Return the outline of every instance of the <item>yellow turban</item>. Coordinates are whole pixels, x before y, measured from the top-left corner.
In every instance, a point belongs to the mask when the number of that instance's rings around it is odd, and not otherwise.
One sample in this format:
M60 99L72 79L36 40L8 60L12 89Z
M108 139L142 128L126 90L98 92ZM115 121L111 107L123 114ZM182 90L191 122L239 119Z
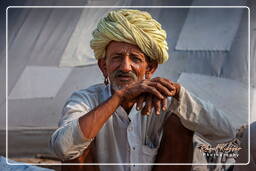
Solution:
M110 12L105 18L101 19L93 33L92 32L93 38L90 43L90 45L94 52L96 59L105 57L105 51L106 47L111 41L115 41L124 42L136 45L148 56L154 60L156 60L161 64L168 60L168 46L166 40L166 33L161 27L160 23L153 19L149 13L144 11L127 9L122 9L120 10L115 10Z

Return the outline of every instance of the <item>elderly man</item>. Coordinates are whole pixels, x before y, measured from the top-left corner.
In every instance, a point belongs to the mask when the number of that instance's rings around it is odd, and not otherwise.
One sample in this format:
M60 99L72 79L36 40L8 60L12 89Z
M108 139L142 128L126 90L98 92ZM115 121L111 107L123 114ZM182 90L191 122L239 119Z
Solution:
M86 162L86 158L91 158L90 162L107 163L152 163L156 162L175 163L179 162L186 163L192 162L192 142L193 132L197 131L200 135L211 142L217 143L231 139L234 135L233 128L220 112L210 105L189 94L189 92L179 84L164 78L151 78L160 63L164 63L168 58L168 48L166 40L166 33L158 22L151 17L149 13L137 10L123 9L112 11L98 23L97 27L93 33L93 38L91 42L91 47L94 51L99 66L105 78L105 84L94 85L86 89L74 92L65 104L59 126L52 136L51 141L51 147L57 156L64 161L75 159L80 162ZM152 170L152 165L123 165L111 166L99 165L100 170L122 171L127 170ZM173 170L182 170L174 166ZM153 169L158 170L159 166ZM182 169L189 169L189 166Z

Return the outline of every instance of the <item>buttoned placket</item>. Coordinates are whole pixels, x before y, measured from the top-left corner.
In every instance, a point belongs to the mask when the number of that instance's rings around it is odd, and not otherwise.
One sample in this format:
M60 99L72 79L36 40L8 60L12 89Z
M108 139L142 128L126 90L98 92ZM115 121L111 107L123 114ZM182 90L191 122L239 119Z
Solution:
M136 109L134 104L131 110L129 114L129 116L122 107L119 107L115 113L126 120L129 121L127 128L127 134L128 146L129 146L127 150L128 152L128 158L130 160L125 162L132 163L137 163L139 160L138 150L139 138L136 132L135 127L138 124L136 120L136 116L140 114ZM139 167L137 165L131 164L128 170L133 171L138 171ZM112 94L109 88L109 92L110 96Z
M138 131L136 126L138 125L137 117L139 114L139 113L135 108L135 106L134 105L130 112L128 116L129 120L130 120L129 124L127 128L127 137L130 150L130 163L137 163L139 160L139 154L138 150L140 142L139 142L140 140L138 136ZM131 165L130 168L131 171L137 171L138 166L136 165Z

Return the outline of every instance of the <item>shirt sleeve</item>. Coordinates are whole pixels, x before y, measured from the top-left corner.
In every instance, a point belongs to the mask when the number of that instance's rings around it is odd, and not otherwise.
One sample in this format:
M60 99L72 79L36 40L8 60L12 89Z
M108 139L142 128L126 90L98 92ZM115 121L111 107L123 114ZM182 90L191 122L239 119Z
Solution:
M231 124L222 111L216 109L214 105L208 102L206 102L196 97L191 94L183 87L181 87L179 96L179 100L172 98L171 105L171 112L177 115L180 119L183 125L187 128L196 132L201 137L210 143L213 144L223 143L232 139L235 137L235 128Z
M63 160L70 160L79 157L83 152L90 144L93 139L89 139L85 138L81 130L78 120L80 117L84 115L90 111L89 103L90 104L88 100L82 96L77 92L70 97L63 108L62 117L59 123L59 128L52 134L50 142L50 147L51 149L57 156L58 157Z

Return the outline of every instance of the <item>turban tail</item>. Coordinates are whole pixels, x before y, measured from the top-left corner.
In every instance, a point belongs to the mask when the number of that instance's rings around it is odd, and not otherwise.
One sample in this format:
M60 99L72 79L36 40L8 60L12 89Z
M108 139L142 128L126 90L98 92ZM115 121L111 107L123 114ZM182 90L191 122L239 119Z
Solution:
M105 57L106 46L112 41L124 42L136 45L148 56L152 59L157 61L161 64L168 60L168 48L166 40L166 32L162 29L160 24L155 20L151 16L149 13L143 11L126 9L122 9L120 10L115 10L110 12L105 18L101 19L93 33L92 32L93 38L90 43L90 45L94 52L96 59L103 58Z

